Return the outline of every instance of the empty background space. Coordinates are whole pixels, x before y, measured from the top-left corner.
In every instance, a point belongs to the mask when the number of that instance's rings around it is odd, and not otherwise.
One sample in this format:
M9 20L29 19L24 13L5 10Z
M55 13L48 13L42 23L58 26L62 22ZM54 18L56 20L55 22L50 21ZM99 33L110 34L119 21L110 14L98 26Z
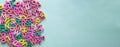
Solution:
M39 0L39 2L41 2L42 7L40 9L46 14L46 18L42 23L43 27L45 30L43 34L44 35L46 36L45 41L40 45L36 45L33 47L120 47L120 4L120 0ZM5 45L0 44L0 47L8 47L8 45L7 44L3 44ZM0 1L0 4L2 4L5 2L3 1L4 0ZM19 1L21 0L17 0Z

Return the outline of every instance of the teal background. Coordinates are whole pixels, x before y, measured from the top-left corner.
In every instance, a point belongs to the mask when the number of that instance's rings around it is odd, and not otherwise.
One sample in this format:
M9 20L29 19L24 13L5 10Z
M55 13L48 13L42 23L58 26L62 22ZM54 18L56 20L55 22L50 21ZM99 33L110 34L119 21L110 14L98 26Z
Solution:
M46 37L44 42L40 45L36 45L33 47L120 47L120 0L38 0L40 1L42 5L41 9L46 13L46 18L42 23L45 30L43 35L47 36ZM1 43L0 46L1 47L8 47L7 44L2 45ZM0 1L0 3L2 3L5 1Z

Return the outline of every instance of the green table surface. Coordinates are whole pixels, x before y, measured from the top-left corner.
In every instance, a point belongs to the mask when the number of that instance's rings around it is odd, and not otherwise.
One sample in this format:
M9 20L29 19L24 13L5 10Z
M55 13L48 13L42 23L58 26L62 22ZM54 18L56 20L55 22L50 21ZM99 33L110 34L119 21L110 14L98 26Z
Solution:
M43 34L44 35L46 36L45 41L40 45L36 45L32 47L120 47L120 0L39 0L39 3L40 1L42 5L41 10L45 12L46 14L46 18L42 23L45 30ZM8 45L6 44L0 44L0 47L8 47ZM3 4L5 0L1 0L0 3L1 4ZM19 1L21 0L17 0Z

